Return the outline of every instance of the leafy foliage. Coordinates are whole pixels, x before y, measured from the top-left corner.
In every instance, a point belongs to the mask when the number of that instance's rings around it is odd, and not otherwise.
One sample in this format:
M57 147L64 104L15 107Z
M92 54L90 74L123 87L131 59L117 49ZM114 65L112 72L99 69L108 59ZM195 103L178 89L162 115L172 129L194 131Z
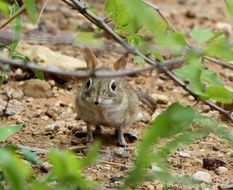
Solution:
M37 14L36 11L36 0L23 0L23 2L26 8L27 12L29 16L29 17L34 24L36 23Z
M14 133L18 131L23 127L24 123L22 123L18 124L9 126L0 126L0 141L2 141L6 139L8 137Z
M210 99L222 103L233 103L233 97L232 92L225 87L223 82L219 79L218 75L209 68L204 68L202 60L203 56L210 56L229 61L233 59L233 49L226 36L221 32L214 33L213 31L203 28L196 28L191 31L190 35L197 43L200 47L197 52L195 48L187 49L187 41L184 35L179 32L172 31L153 9L149 7L140 0L107 0L105 6L105 11L110 18L114 21L114 30L118 33L133 46L139 49L147 55L160 60L164 59L159 49L165 50L171 53L173 57L186 57L188 61L185 65L174 71L177 76L187 83L189 89L193 91L201 99ZM187 176L169 173L167 166L167 158L172 151L179 146L187 144L199 139L206 137L209 133L213 133L233 143L233 134L222 125L198 113L190 107L183 106L178 103L174 103L154 120L150 124L138 146L133 168L129 171L122 184L119 188L126 189L130 187L138 185L144 181L154 178L159 180L164 184L178 183L187 184L195 184L200 183ZM82 173L83 169L91 165L96 159L98 155L100 146L97 142L90 149L86 157L82 159L77 157L72 152L53 150L49 151L48 157L52 167L48 174L45 174L39 178L36 178L31 167L27 164L18 156L18 151L22 154L24 159L33 164L41 164L36 155L28 149L23 149L19 151L14 149L13 151L9 148L0 148L1 160L0 164L1 178L0 189L39 189L43 190L62 189L97 189L101 185L93 181L87 179ZM27 59L15 51L22 28L22 16L19 16L12 21L12 29L14 33L14 41L9 48L10 50L10 57ZM36 0L23 0L28 15L32 23L36 23L37 14L36 9ZM0 139L1 141L18 131L23 127L23 123L19 124L0 128ZM80 40L96 46L100 44L93 33L87 33L79 32ZM6 16L8 16L8 5L4 1L0 1L0 11ZM233 18L233 0L227 0L227 10L230 17ZM15 14L20 8L16 0L10 8L10 15ZM143 64L144 60L138 56L134 56L134 63ZM152 165L159 166L159 170L155 171L149 170ZM165 142L164 146L154 148L161 140ZM35 75L39 78L43 79L43 74L35 71ZM156 44L156 48L147 48L149 44ZM142 14L138 14L138 9ZM192 128L189 126L196 126Z

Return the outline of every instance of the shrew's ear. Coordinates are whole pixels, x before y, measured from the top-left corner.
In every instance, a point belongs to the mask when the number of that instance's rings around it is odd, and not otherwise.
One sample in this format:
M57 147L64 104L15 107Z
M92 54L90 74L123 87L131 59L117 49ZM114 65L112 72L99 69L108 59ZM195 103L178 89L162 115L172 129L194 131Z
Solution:
M92 50L88 49L90 48L85 48L84 51L84 56L87 66L88 70L91 71L95 71L97 67L98 63L98 61L95 55Z
M124 69L129 59L129 53L127 53L125 54L114 63L114 69L117 70Z

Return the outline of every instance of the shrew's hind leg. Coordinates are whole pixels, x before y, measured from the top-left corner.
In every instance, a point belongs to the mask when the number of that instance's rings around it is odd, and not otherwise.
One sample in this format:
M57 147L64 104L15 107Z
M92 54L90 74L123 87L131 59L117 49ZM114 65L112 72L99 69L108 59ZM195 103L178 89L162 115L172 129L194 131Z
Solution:
M91 130L91 126L88 122L87 125L87 131L86 144L91 144L93 141L93 134Z
M101 135L102 131L101 127L98 125L95 127L95 131L94 129L93 134L97 136Z

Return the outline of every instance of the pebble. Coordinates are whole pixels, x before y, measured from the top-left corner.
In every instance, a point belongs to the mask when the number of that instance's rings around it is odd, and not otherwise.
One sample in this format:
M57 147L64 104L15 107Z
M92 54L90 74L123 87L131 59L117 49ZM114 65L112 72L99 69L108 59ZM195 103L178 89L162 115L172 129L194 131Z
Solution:
M177 150L177 154L181 157L185 158L189 158L190 156L190 154L186 152L178 151Z
M204 171L197 171L197 172L193 174L193 178L197 180L202 181L208 184L210 184L212 181L212 179L209 173Z
M159 94L153 94L151 95L154 100L155 98L156 103L161 104L167 104L169 102L169 98L165 95Z
M22 100L24 95L22 90L20 89L6 89L5 92L8 98L11 99Z
M221 166L217 168L216 173L220 175L228 172L228 169L225 167L223 166Z
M190 101L195 101L195 98L193 96L189 95L188 98Z
M159 172L162 171L161 168L154 164L151 165L151 170L155 172Z
M46 115L45 115L41 117L42 120L47 121L49 120L49 117Z
M25 82L22 86L23 91L25 96L36 98L47 98L52 96L53 94L50 86L48 82L42 80L36 79L32 79L25 81Z
M7 107L6 112L11 113L18 114L24 111L25 109L23 103L15 99L13 99L9 101Z
M7 102L1 99L0 100L0 112L3 112L5 110L7 103Z
M60 128L65 126L65 122L63 121L58 121L60 122L53 123L46 126L45 125L45 130L48 131L55 131L59 129Z

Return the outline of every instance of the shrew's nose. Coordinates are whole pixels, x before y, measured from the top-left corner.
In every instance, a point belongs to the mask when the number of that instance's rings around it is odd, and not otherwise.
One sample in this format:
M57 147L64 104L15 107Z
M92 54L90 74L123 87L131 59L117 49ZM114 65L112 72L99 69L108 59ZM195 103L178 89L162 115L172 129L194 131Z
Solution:
M98 99L97 101L96 99L94 102L95 105L98 105L99 103Z

